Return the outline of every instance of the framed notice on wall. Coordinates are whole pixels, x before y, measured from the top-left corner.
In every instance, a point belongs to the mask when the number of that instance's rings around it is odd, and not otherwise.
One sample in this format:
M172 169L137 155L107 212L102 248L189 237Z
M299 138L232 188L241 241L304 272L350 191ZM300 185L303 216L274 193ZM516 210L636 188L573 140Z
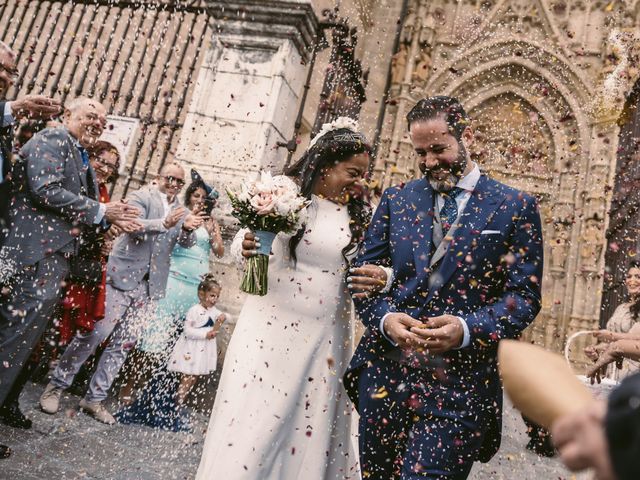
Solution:
M113 144L118 149L121 158L120 173L124 172L126 168L128 155L134 142L138 127L140 122L137 118L112 115L107 115L107 125L101 137L100 138Z

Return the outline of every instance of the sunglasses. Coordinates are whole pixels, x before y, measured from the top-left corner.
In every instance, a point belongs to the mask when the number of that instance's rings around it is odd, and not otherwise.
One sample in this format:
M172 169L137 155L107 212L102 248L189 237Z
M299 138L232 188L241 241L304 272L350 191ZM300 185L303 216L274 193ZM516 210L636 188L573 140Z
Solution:
M165 180L171 184L174 184L180 187L181 187L185 185L185 181L183 179L172 176L164 176Z

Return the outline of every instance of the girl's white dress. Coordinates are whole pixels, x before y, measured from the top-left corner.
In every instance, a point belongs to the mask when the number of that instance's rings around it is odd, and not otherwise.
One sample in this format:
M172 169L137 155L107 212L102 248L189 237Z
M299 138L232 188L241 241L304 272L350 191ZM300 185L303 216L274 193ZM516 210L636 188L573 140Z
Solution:
M352 303L345 282L345 263L341 251L350 241L348 208L313 196L307 228L297 248L297 262L295 266L288 256L288 238L279 234L275 239L269 264L269 290L266 296L248 296L241 312L227 352L196 479L253 480L339 480L359 478L358 461L352 431L353 410L342 384L342 377L353 351ZM238 251L244 231L240 231L231 249Z
M223 313L214 306L208 309L197 303L189 309L187 313L183 332L175 345L168 362L168 370L193 375L206 375L216 370L217 362L217 350L216 339L207 339L206 336L213 326L216 320Z

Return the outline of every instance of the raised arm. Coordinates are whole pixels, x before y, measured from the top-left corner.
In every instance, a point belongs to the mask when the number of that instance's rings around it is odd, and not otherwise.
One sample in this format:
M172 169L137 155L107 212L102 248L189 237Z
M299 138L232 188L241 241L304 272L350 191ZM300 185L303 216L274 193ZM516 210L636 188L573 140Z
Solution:
M164 218L152 219L147 218L149 207L149 197L150 193L146 190L139 190L134 192L127 198L127 203L139 209L140 211L140 216L138 220L143 227L143 230L139 233L163 233L168 230L164 227Z

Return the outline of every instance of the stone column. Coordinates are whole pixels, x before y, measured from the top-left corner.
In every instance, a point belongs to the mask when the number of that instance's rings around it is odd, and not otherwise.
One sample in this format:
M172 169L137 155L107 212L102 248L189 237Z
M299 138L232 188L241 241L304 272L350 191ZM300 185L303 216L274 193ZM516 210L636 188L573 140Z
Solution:
M205 179L213 184L221 193L218 208L213 213L221 224L227 252L224 258L212 261L212 271L224 286L219 307L231 316L228 327L233 327L245 296L239 290L241 273L228 253L229 245L237 230L234 219L229 216L230 206L224 189L236 187L249 175L263 169L277 171L282 168L287 155L286 149L276 147L277 142L289 140L292 136L312 50L319 31L319 24L310 1L294 0L229 0L208 2L212 16L210 44L198 73L193 98L189 107L176 156L188 167L196 168ZM232 328L226 328L219 338L220 351L224 352Z
M282 167L287 151L276 147L277 141L288 141L291 137L307 71L307 64L319 29L318 22L310 3L301 1L238 0L230 2L210 2L214 20L211 44L198 74L193 99L189 108L178 151L178 158L198 169L205 177L219 187L231 187L238 184L247 174L265 168L277 170Z

